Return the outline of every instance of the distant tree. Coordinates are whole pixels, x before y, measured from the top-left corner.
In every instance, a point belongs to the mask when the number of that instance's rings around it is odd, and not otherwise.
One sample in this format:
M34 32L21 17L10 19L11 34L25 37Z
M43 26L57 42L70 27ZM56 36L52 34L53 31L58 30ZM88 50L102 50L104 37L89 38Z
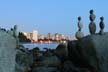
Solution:
M31 42L31 40L26 37L22 32L19 32L18 37L20 42Z

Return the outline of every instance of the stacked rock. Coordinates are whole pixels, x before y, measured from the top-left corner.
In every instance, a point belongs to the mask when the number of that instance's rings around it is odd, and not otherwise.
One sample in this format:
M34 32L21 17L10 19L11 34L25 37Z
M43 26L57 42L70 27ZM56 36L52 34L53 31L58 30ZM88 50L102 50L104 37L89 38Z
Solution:
M101 20L99 24L100 26L100 30L99 34L101 35L104 34L104 30L103 32L104 26L105 26L103 21L104 19L104 17L100 17L100 21Z
M82 38L84 35L81 31L83 27L83 26L81 22L81 17L79 15L78 20L78 28L79 28L77 32L76 33L76 37L78 40Z
M91 22L90 21L89 27L89 31L91 35L95 34L96 30L96 26L94 21L96 17L93 13L93 10L90 10L90 14L89 18Z

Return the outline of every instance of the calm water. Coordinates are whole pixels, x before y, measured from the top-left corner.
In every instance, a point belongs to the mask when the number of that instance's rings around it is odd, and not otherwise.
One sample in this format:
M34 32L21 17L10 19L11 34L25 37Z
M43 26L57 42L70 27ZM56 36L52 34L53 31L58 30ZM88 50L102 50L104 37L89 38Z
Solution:
M40 49L41 50L45 50L42 48L46 48L55 49L58 45L58 43L49 43L51 44L45 43L26 43L24 44L23 44L25 48L32 49L35 47L39 47Z

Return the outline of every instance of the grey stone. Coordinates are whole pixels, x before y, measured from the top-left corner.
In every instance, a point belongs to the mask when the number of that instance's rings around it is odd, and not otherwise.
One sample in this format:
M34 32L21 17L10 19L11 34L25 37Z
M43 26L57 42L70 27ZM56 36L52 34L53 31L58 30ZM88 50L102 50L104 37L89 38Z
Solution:
M56 68L50 67L36 67L38 68L34 68L32 72L58 72Z
M59 70L57 68L61 63L57 56L50 56L48 57L44 57L44 58L41 62L40 60L41 65L39 66L37 66L33 67L32 72L57 72Z
M19 36L18 35L17 29L18 29L17 25L14 25L13 31L13 35L15 38Z
M71 61L65 61L62 69L61 72L80 72L80 68L79 70L76 66L75 68L75 64L74 66Z
M90 14L89 18L91 22L90 22L89 26L89 30L90 34L95 34L96 30L96 26L94 21L96 17L93 13L93 10L90 10Z
M100 26L100 30L99 34L102 34L100 35L104 34L104 30L103 32L104 26L105 26L103 21L104 19L104 17L100 17L100 21L101 19L99 26Z
M93 69L97 71L95 72L108 72L108 53L107 55L108 51L108 43L107 45L108 41L108 33L104 33L104 35L102 35L102 36L98 34L94 35L89 35L81 39L79 44L82 51L82 55L84 55L81 57L85 58L85 59L89 64L92 68Z
M96 30L96 26L94 22L90 22L89 26L89 30L90 34L93 34L91 35L95 34Z
M81 49L78 44L79 44L79 41L77 40L72 41L68 42L67 49L68 47L68 56L69 60L73 61L72 62L75 66L79 67L83 64L82 57Z
M16 39L9 34L5 32L0 30L0 72L15 72L15 62L16 48Z
M81 21L81 17L79 15L78 20L78 25L79 31L81 31L83 27L83 25Z
M84 35L82 31L81 33L81 31L83 27L82 23L81 22L81 17L78 17L78 28L79 28L77 32L76 31L76 35L75 35L78 40L82 38Z
M55 66L61 65L59 64L61 63L58 57L56 56L51 56L49 57L45 57L43 61L42 61L45 66L53 65L52 66L54 65Z
M79 31L77 31L75 37L76 35L76 37L79 41L83 36L84 38L84 36L83 32Z
M21 44L17 49L16 57L16 61L15 72L27 72L31 69L30 66L32 65L33 61L33 57L26 48L24 48Z
M90 11L90 16L89 17L90 21L94 21L96 17L93 13L95 11L91 10Z
M55 52L56 50L56 55L63 61L67 58L68 54L68 52L66 44L59 44L56 49Z

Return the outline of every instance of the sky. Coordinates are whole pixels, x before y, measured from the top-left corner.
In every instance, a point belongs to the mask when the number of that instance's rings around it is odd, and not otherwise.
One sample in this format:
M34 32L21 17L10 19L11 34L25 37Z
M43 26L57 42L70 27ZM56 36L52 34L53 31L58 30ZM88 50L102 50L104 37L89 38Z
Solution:
M108 0L0 0L0 27L4 28L9 29L15 25L18 25L18 31L28 32L32 32L32 30L38 30L39 34L43 34L44 35L50 32L50 33L54 34L55 33L60 33L65 35L74 37L78 29L77 24L78 20L77 19L78 16L81 16L82 18L83 27L82 31L84 34L85 35L89 34L89 31L88 26L90 22L89 19L89 13L90 9L93 9L96 16L95 22L97 27L96 32L99 32L100 28L99 27L100 17L103 16L104 18L105 27L104 31L107 32L108 30L108 8L107 10L108 4Z

